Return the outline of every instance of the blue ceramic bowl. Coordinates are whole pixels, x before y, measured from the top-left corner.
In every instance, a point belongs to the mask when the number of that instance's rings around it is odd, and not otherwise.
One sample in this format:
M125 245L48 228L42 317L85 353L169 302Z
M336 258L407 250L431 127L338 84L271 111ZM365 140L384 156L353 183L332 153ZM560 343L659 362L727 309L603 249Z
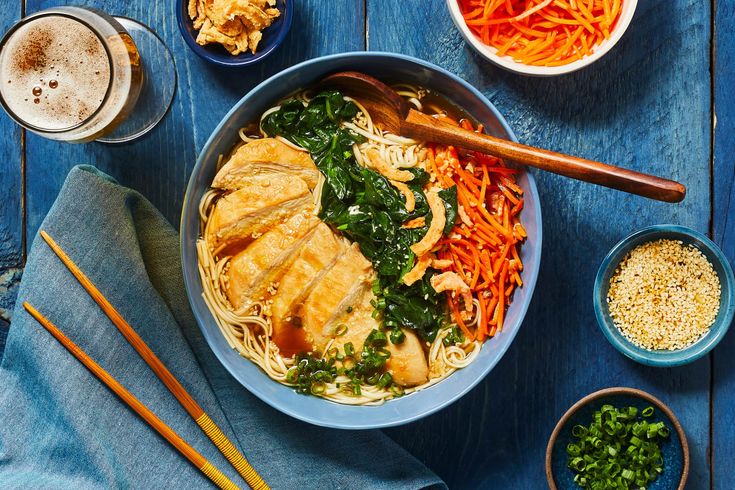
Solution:
M722 339L732 322L735 311L735 282L732 269L723 253L712 241L702 234L686 227L675 225L655 225L636 232L622 240L610 251L603 261L596 276L593 299L596 316L601 329L612 345L629 358L646 365L665 367L684 365L706 355ZM610 280L618 265L632 249L644 243L661 239L681 240L684 244L691 244L700 250L713 266L719 278L721 286L721 296L719 313L708 333L694 344L686 348L674 351L664 350L650 350L637 346L626 339L615 325L608 311L607 300Z
M630 405L639 409L639 413L648 406L654 406L654 413L652 420L664 422L670 430L670 437L662 441L660 445L664 462L664 469L661 475L646 488L650 490L667 490L676 489L683 490L688 476L689 468L689 453L687 440L684 431L675 415L665 404L653 396L643 391L631 388L616 387L601 390L584 397L572 406L559 421L553 431L547 446L546 455L546 474L548 484L551 490L563 490L580 488L574 482L574 472L567 467L568 461L566 446L572 439L571 429L577 424L588 426L592 420L593 413L607 403L619 409Z
M525 266L523 273L524 286L516 291L508 311L503 332L485 343L476 361L434 386L378 406L349 406L295 393L293 389L273 381L254 364L229 347L202 298L202 287L198 273L195 243L199 235L198 203L214 178L218 156L227 153L239 139L237 130L255 120L278 100L297 90L310 86L330 73L346 70L359 70L388 82L401 81L417 84L439 92L482 122L491 134L515 140L513 133L499 113L480 92L456 76L432 64L399 54L372 52L355 52L328 56L304 62L281 72L257 86L234 106L214 131L205 145L192 172L184 204L181 225L182 264L188 296L199 325L208 343L225 368L252 393L278 410L302 420L322 426L351 429L362 429L402 425L428 415L457 400L485 377L494 367L509 347L519 329L532 297L540 264L542 224L538 193L532 175L524 172L519 174L519 184L525 192L525 205L521 218L529 236L520 251Z
M269 27L263 30L263 37L259 44L257 53L245 53L237 55L231 55L223 46L216 44L209 44L202 46L196 43L198 31L194 29L193 23L188 14L188 0L178 0L176 10L179 29L187 45L199 56L207 61L220 66L241 67L256 63L266 57L282 44L291 26L293 18L294 4L293 0L276 0L276 7L280 10L281 14Z

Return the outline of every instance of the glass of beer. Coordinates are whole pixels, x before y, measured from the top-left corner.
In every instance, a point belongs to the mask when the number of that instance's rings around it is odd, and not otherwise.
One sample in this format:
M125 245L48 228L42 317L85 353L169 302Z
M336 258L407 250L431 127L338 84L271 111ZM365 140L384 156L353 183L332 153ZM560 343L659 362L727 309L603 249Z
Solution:
M83 7L56 7L33 14L16 23L0 41L0 101L8 114L23 127L46 138L70 142L84 142L94 140L113 143L129 141L150 131L165 115L175 92L176 74L171 54L161 40L146 26L127 18L114 18L100 11ZM145 68L154 65L155 70Z

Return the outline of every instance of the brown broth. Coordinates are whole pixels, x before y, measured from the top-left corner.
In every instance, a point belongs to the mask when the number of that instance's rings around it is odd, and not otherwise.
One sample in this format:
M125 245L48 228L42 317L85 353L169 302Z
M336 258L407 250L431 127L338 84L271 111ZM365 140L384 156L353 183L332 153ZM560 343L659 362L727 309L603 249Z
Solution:
M304 329L291 322L278 332L274 332L272 340L279 347L280 353L283 357L292 357L298 354L308 352L313 350L309 342L307 341Z

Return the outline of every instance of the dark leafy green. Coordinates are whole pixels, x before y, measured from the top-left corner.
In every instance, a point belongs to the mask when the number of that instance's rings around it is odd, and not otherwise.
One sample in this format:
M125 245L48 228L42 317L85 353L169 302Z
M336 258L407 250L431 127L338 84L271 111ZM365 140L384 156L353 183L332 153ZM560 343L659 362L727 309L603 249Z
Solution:
M443 339L443 344L448 347L454 345L463 343L465 339L463 334L461 330L455 325L453 325L449 333Z
M320 93L305 106L300 100L292 99L282 104L280 109L264 117L261 127L268 136L281 136L308 150L326 180L322 190L320 218L360 245L361 251L372 264L377 274L374 291L378 299L375 303L376 315L382 315L384 328L391 331L388 337L392 343L401 343L406 336L399 334L399 327L412 328L423 340L433 341L439 328L448 322L443 298L433 290L428 281L429 274L409 288L400 280L413 266L415 257L410 247L425 235L431 220L431 213L422 188L430 177L423 169L410 169L414 177L408 184L415 197L416 205L412 212L407 212L402 194L383 176L358 164L352 151L352 145L363 140L362 136L341 127L340 123L354 118L358 111L356 105L345 100L338 91L326 91ZM456 218L457 208L456 187L439 192L446 205L447 224L444 233L451 229ZM426 226L414 230L401 227L407 220L425 216Z
M445 209L446 221L443 233L448 234L454 226L456 220L458 204L457 203L457 186L452 186L439 192L439 197L441 197L444 203Z

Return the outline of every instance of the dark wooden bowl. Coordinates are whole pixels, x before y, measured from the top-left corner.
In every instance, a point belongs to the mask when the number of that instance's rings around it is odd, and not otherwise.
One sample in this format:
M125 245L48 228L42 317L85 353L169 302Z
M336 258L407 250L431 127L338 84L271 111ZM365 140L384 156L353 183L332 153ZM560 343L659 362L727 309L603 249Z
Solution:
M566 467L567 459L566 446L571 438L571 427L577 424L588 425L593 412L605 404L610 404L618 408L624 406L633 406L641 409L652 405L656 411L654 417L658 420L665 418L668 426L674 428L669 439L662 444L664 471L648 488L652 490L677 488L683 490L689 473L689 451L685 432L673 412L659 399L641 390L623 387L612 387L589 394L574 404L561 418L554 429L547 445L545 462L547 481L551 490L579 488L573 481L573 472Z

